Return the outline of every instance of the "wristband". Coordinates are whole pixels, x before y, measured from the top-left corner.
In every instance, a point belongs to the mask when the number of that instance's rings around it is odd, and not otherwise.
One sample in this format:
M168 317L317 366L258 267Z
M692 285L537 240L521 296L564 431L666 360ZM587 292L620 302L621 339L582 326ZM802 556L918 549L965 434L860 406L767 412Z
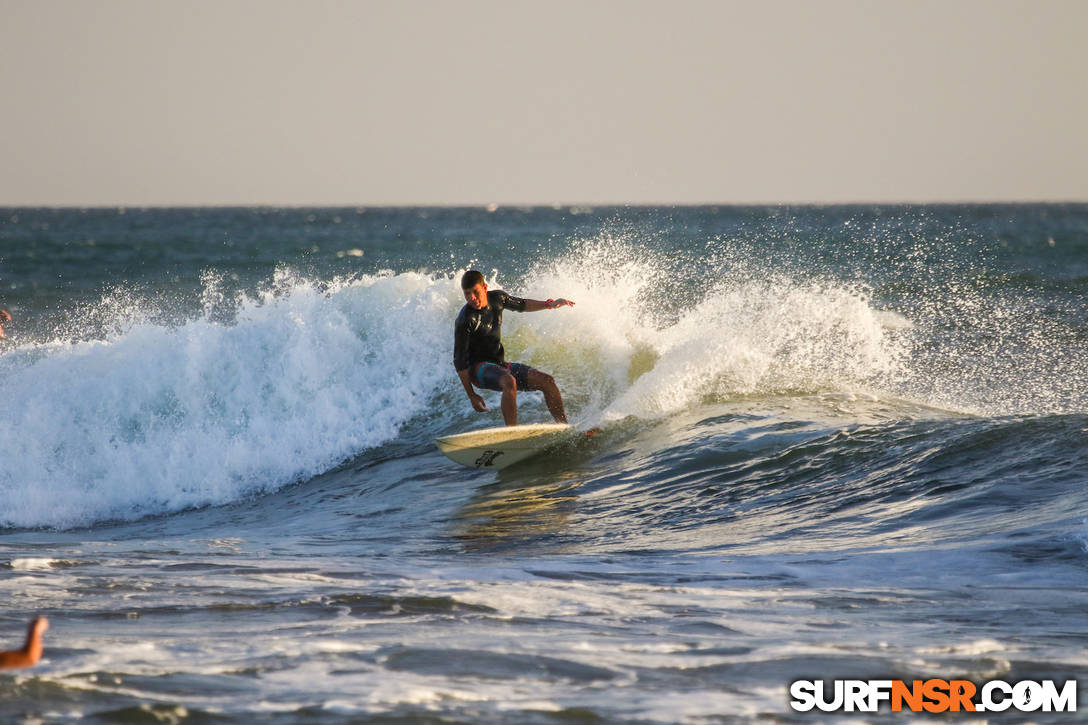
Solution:
M554 300L550 298L546 300L545 304L547 309L554 309Z

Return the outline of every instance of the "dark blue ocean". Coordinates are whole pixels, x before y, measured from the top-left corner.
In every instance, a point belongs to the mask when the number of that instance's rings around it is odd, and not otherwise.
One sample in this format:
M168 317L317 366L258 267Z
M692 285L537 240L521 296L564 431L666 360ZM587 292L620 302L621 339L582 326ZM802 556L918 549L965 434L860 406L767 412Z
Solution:
M0 722L252 723L689 723L813 721L789 710L788 683L800 678L1088 679L1088 204L978 206L398 208L0 209L0 306L11 312L0 360L0 648L18 646L28 618L48 615L45 660L35 669L0 673ZM483 270L491 288L538 299L567 297L576 308L503 317L507 356L551 373L563 391L572 424L600 432L501 473L463 469L437 452L435 436L501 424L497 394L485 393L491 413L473 413L452 366L453 321L463 302L457 279L469 267ZM539 394L520 394L522 423L550 420ZM1034 714L1034 721L1065 722L1081 716ZM854 721L908 721L886 712Z

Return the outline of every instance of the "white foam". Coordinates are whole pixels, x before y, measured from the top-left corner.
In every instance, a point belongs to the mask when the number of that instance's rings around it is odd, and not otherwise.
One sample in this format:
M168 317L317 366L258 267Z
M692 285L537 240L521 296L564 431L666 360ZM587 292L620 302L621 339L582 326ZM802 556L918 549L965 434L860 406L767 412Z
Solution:
M461 301L450 279L413 273L377 275L323 286L280 273L271 288L254 299L236 299L236 318L230 325L215 321L223 301L212 284L207 285L205 315L177 327L142 322L136 314L104 341L41 344L2 358L6 392L5 415L0 422L0 449L6 453L0 474L0 496L5 502L0 525L69 527L112 518L128 519L195 506L224 503L322 472L346 457L394 438L403 422L422 409L449 372L452 318Z
M918 654L930 654L977 655L998 652L1005 653L1009 652L1009 647L998 641L986 638L972 641L947 645L922 647L914 648Z
M13 570L29 571L32 570L46 570L51 569L56 560L49 558L17 558L11 560L10 565Z
M883 393L902 371L905 349L897 338L897 330L910 330L911 322L895 312L876 310L864 290L839 284L799 281L772 274L753 275L740 271L706 272L718 280L685 306L682 287L662 271L668 263L620 240L604 236L575 248L569 255L534 269L516 293L531 297L566 297L577 301L577 306L531 316L508 315L508 348L535 366L555 371L563 389L584 398L589 419L615 419L631 416L653 418L674 414L706 399L755 394L844 392L869 393L874 386Z
M913 329L915 326L913 322L903 315L893 311L887 310L882 310L875 313L876 318L886 329L897 330L906 330Z

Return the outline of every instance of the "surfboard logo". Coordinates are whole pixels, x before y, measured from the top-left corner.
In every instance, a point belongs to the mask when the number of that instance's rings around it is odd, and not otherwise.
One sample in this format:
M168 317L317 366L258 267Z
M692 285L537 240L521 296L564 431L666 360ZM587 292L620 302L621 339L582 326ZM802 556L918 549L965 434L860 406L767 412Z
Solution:
M479 467L493 466L496 458L504 454L504 451L496 451L488 450L483 452L483 454L475 460L475 465Z

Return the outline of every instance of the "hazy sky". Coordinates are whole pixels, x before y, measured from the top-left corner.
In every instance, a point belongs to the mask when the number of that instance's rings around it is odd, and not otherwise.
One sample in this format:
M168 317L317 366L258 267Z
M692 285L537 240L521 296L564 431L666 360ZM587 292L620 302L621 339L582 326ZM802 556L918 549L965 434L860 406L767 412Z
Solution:
M0 0L0 205L603 203L1088 200L1088 2L929 1L747 2L334 2L316 1Z

